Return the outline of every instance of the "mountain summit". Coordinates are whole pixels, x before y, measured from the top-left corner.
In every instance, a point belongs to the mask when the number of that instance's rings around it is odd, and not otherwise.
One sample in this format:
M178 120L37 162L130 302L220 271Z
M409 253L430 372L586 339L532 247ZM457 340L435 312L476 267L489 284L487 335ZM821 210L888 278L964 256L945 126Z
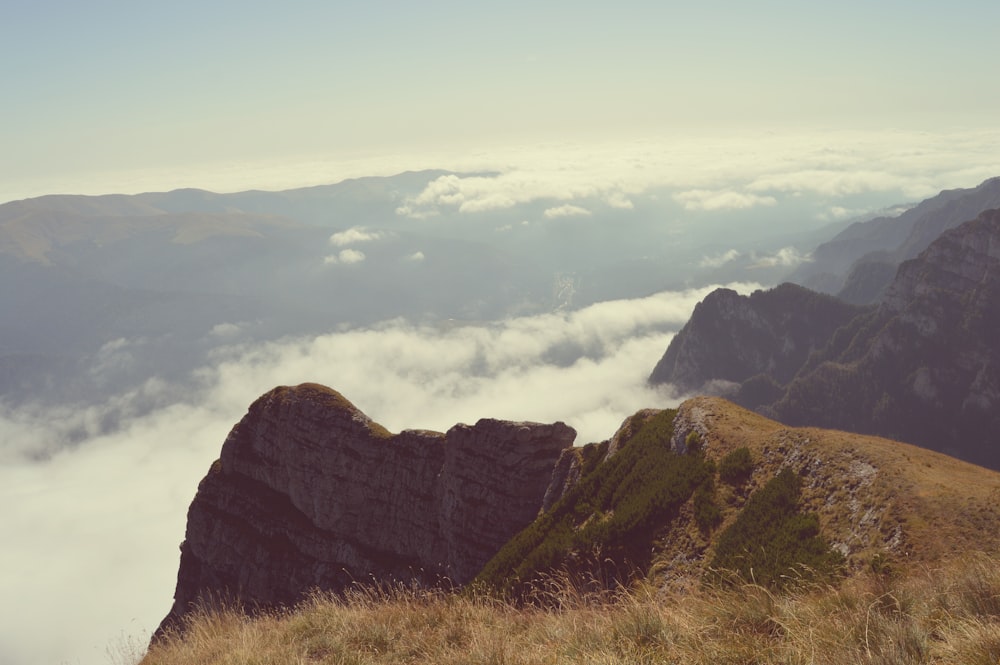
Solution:
M431 584L446 578L456 585L469 581L498 549L536 516L558 455L573 443L576 432L564 424L517 423L483 418L474 425L456 425L444 433L412 429L393 435L367 417L338 392L314 383L277 388L260 397L226 438L220 457L205 476L189 509L173 608L160 628L177 625L198 599L217 598L263 607L294 604L315 588L339 590L360 579Z

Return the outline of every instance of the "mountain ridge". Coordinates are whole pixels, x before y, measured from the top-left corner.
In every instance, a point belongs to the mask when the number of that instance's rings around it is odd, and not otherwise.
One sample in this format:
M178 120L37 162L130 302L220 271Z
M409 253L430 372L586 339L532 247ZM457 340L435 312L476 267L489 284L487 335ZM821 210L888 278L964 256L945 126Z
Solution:
M600 515L594 496L581 499L577 490L606 469L623 484L605 490L634 493L642 502L657 497L657 486L637 487L631 475L657 468L649 454L690 460L703 483L720 475L710 491L719 519L700 524L697 496L678 495L680 502L642 522L652 547L651 558L610 541L585 542L559 556L540 559L551 573L572 560L583 566L602 546L624 555L604 582L649 574L675 589L696 585L708 574L722 534L739 520L744 508L782 473L791 473L801 487L800 509L809 512L832 552L843 558L846 576L864 573L876 560L904 567L932 564L962 551L1000 547L1000 473L904 443L838 431L788 427L720 398L700 397L686 401L676 410L645 409L626 420L612 439L571 449L573 430L560 423L543 425L482 419L474 426L458 425L447 433L408 430L394 435L372 421L335 390L313 384L276 388L258 399L226 439L220 460L212 465L190 507L174 603L157 634L182 628L188 614L202 602L233 601L252 611L296 604L312 590L341 591L357 583L462 586L486 570L502 579L514 570L505 551L538 523L569 510L578 517L577 534ZM744 476L733 481L719 471L740 448L748 460ZM634 471L614 472L614 466L628 460Z
M536 516L559 453L572 444L576 432L560 422L548 425L481 419L474 425L456 425L444 433L410 429L394 435L372 421L335 390L315 384L276 388L257 399L225 440L220 457L201 482L190 507L173 606L158 632L179 624L200 598L221 598L263 608L298 602L313 588L340 590L361 579L435 584L447 578L453 584L465 584L505 541Z
M1000 323L1000 210L991 210L941 235L916 258L902 263L878 307L857 308L855 316L833 329L810 322L818 343L790 377L761 362L736 376L723 360L733 357L761 355L782 338L773 333L760 341L733 333L761 318L758 311L765 300L788 318L800 308L782 287L747 298L736 296L732 307L713 306L717 298L706 298L701 312L670 343L662 361L673 360L673 366L658 366L650 378L653 383L677 383L681 391L720 387L737 402L792 425L813 425L882 435L939 450L994 468L1000 468L1000 445L994 433L1000 422L991 412L1000 399L1000 348L994 335ZM815 296L817 302L830 311L847 311L844 305ZM719 378L730 383L708 385Z

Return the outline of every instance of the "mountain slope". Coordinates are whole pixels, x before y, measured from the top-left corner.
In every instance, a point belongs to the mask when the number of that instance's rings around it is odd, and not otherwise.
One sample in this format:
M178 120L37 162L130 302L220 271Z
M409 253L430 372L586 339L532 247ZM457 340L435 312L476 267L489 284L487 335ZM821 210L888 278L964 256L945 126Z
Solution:
M613 581L631 570L641 576L652 574L667 585L684 587L699 583L717 563L727 527L738 523L755 496L788 469L800 483L799 511L802 516L815 515L820 537L843 558L848 575L864 571L875 561L917 566L943 560L965 551L996 548L1000 543L1000 474L912 445L880 438L814 428L790 428L720 398L700 397L685 401L676 412L643 412L625 424L630 434L617 438L610 452L576 449L580 476L534 524L510 541L484 569L480 581L499 587L534 578L555 566ZM692 481L696 485L720 470L712 491L719 519L706 522L700 514L698 491L686 490L674 503L661 503L656 487L663 482L673 494L680 490L675 478L656 473L638 485L635 480L648 472L656 447L679 459L695 455L703 469ZM593 526L616 521L617 515L599 496L623 493L633 500L647 495L651 510L640 528L641 548L625 530L610 538ZM740 449L746 449L752 470L741 478L723 471ZM646 447L641 457L622 473L619 459L633 445ZM558 522L560 515L574 515L571 523ZM565 529L589 538L574 540Z
M817 357L790 383L784 396L773 404L771 413L788 423L841 426L903 439L995 468L1000 468L1000 339L996 334L1000 327L1000 211L995 210L942 235L916 259L902 264L877 313L861 328L845 349L832 346Z
M717 289L696 306L689 321L675 337L648 379L654 384L669 383L682 393L702 390L710 380L739 384L759 374L765 374L782 385L790 380L812 352L824 346L832 333L865 310L790 283L786 283L766 291L757 291L746 298L729 289Z

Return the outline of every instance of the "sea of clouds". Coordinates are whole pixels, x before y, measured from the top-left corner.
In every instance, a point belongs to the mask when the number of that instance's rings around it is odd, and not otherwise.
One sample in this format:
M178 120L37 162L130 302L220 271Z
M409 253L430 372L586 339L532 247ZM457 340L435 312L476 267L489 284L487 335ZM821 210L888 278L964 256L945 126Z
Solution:
M241 342L242 321L227 322L204 332L214 349L204 364L182 380L151 376L124 392L84 404L0 406L0 571L0 663L106 663L143 644L170 607L188 506L199 481L217 455L227 433L256 397L277 385L314 381L336 388L372 418L394 431L406 428L443 429L483 417L568 422L582 443L608 438L626 416L641 408L675 405L678 397L649 388L644 381L671 339L712 285L596 304L584 309L482 323L386 321L378 325L255 344ZM432 166L456 171L435 180L415 196L399 201L396 218L413 223L451 213L474 215L544 201L543 218L551 223L594 219L593 202L615 211L636 211L642 196L665 196L690 216L675 219L678 235L717 215L716 249L690 258L700 268L721 268L748 256L758 265L793 266L809 257L792 246L771 255L741 244L726 211L756 211L768 226L776 227L781 207L808 201L801 211L791 209L790 225L813 226L928 197L947 187L971 187L1000 172L1000 131L990 130L759 133L754 135L680 135L630 142L526 146L345 160L313 158L282 164L210 164L182 169L89 174L71 187L76 193L137 192L193 185L219 191L326 184L346 177L393 173ZM340 270L364 263L372 231L353 227L330 239L326 262ZM95 380L110 376L144 352L142 339L109 341L92 359ZM0 200L66 190L63 181L6 182ZM745 294L757 285L742 283L731 285Z
M96 407L28 407L0 412L0 440L4 441L0 480L0 533L15 534L0 550L0 662L96 663L143 643L170 607L187 509L201 477L218 454L226 434L256 397L275 386L315 381L338 389L364 412L393 431L409 428L445 429L457 423L491 417L546 422L562 420L578 430L578 444L609 438L626 416L641 408L674 406L678 398L645 385L648 373L709 287L602 303L579 310L476 324L454 322L420 325L396 319L371 327L252 345L218 346L210 363L195 371L185 385L170 385L155 378ZM759 286L742 283L727 285L746 294Z

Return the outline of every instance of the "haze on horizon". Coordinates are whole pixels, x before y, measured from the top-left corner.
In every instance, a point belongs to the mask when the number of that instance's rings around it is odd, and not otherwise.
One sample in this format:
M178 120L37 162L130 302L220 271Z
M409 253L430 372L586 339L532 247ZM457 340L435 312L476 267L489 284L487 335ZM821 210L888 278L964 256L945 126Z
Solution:
M263 2L89 3L14 0L5 5L0 30L0 89L4 91L0 201L52 193L123 193L190 187L229 191L251 188L276 189L410 169L526 165L534 155L638 143L662 152L681 142L687 156L703 141L722 146L729 140L767 139L773 132L815 136L850 130L909 132L909 148L921 150L920 134L997 130L1000 91L992 84L999 49L991 29L1000 22L1000 5L982 0L963 0L953 4L851 1L821 6L776 1L695 6L678 3L458 3L331 3L303 0L276 7Z

